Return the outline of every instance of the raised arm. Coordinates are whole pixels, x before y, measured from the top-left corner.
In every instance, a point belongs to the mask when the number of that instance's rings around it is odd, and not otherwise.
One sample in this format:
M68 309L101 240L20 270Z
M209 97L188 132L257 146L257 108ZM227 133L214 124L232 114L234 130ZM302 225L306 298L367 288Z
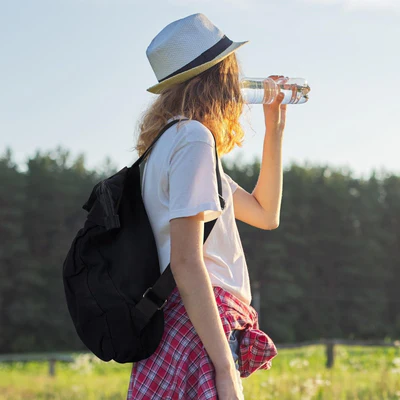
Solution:
M248 224L262 229L269 230L276 229L279 225L283 183L282 152L283 133L285 125L286 115L286 105L281 105L284 96L279 96L275 102L270 105L264 105L264 110L266 130L264 139L262 159L260 171L257 183L252 193L248 192L240 186L236 189L233 195L234 209L236 218Z

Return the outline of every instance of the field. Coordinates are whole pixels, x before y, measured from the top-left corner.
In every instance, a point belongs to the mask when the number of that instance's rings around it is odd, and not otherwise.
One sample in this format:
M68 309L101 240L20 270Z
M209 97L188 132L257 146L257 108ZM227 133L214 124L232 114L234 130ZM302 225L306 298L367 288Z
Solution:
M272 369L268 371L258 371L248 378L243 379L246 400L278 399L283 400L349 400L400 400L400 348L361 347L335 346L336 355L335 364L332 369L325 369L324 346L311 346L306 348L296 349L282 349L274 360ZM48 377L48 363L40 362L0 364L0 400L124 400L127 393L131 364L121 365L113 362L103 363L87 354L77 355L75 362L70 364L58 362L56 366L56 377Z

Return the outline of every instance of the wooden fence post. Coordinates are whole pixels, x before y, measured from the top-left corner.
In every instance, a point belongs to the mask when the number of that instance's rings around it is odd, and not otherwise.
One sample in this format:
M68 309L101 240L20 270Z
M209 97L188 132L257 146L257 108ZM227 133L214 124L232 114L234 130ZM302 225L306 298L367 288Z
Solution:
M53 377L54 375L55 377L55 368L56 360L54 359L49 359L49 375Z
M332 368L334 364L334 341L332 340L328 340L326 343L326 356L327 360L326 365L327 368Z

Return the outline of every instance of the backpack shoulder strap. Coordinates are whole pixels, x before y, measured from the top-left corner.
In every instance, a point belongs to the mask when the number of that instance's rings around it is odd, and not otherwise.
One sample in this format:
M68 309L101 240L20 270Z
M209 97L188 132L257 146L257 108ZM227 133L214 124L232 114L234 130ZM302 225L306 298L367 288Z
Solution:
M187 118L183 118L185 119L177 119L170 122L166 125L164 127L153 141L148 147L142 155L138 158L133 165L133 166L140 165L145 159L155 144L166 130L170 128L170 127L183 120L187 120Z
M184 120L188 120L188 118L184 118L182 119L177 119L172 121L165 126L164 127L142 155L135 162L132 167L138 165L140 172L140 182L142 182L142 178L144 171L144 167L145 163L144 161L151 150L155 144L165 131L175 124L179 122ZM219 198L220 204L222 211L225 207L225 201L222 195L222 189L221 176L219 166L219 160L218 156L216 139L214 134L212 133L214 139L215 147L216 168L217 184Z
M183 120L187 120L187 118L183 118L185 119L177 119L172 121L166 125L164 127L159 133L153 141L138 160L136 160L132 167L137 166L139 167L141 185L142 185L145 165L147 161L146 157L152 149L155 144L165 131L169 129L170 127Z
M174 289L176 285L171 269L170 264L166 268L153 286L147 289L140 300L136 305L135 308L141 312L142 316L140 324L142 330L154 314L165 306L167 299ZM221 209L224 210L225 206L225 201L222 195L222 186L216 140L214 134L213 134L215 145L216 168L216 172L218 192ZM205 243L211 232L218 218L215 219L204 224L204 231L203 244ZM159 138L171 125L170 122L161 132L138 161L140 164L145 156ZM149 298L150 295L152 299Z

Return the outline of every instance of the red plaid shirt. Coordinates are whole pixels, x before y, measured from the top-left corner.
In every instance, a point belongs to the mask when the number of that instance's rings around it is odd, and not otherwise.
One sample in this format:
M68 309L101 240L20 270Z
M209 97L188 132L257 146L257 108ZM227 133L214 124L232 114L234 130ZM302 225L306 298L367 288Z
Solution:
M127 400L187 400L191 399L210 400L218 400L215 382L215 370L206 350L194 328L185 309L177 287L171 292L164 310L165 320L164 333L157 349L150 357L133 364L128 391ZM253 307L244 303L235 296L220 287L213 287L219 313L227 339L231 331L237 329L244 330L240 343L239 360L239 371L242 378L247 377L257 370L271 368L271 359L277 355L276 347L268 335L259 329L257 312Z

